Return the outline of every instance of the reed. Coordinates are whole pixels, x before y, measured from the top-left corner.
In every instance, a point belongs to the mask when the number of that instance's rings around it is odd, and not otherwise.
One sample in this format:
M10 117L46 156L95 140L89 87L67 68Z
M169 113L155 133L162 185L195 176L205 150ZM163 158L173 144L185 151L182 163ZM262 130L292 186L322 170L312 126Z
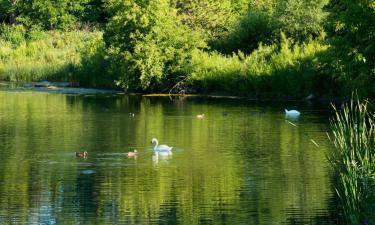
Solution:
M352 100L349 104L344 105L341 111L334 107L336 111L334 119L330 120L334 139L332 140L335 147L330 153L328 158L333 168L336 179L335 186L336 193L339 200L339 207L343 216L343 221L347 224L375 224L375 217L373 212L375 208L375 156L374 113L371 112L368 100L360 102L357 97L356 100Z
M95 70L102 67L102 60L98 59L99 51L104 52L104 43L101 32L74 31L69 32L51 31L45 33L39 38L18 38L16 43L9 37L18 36L14 34L6 36L7 38L0 38L0 79L10 81L38 81L42 80L59 81L77 81L81 83L93 84L92 80L97 80L96 74L103 71ZM93 64L99 64L95 67Z
M306 96L312 93L324 92L324 82L322 82L316 69L319 65L318 56L328 50L329 46L322 44L316 40L311 40L305 43L299 43L293 44L291 40L282 35L281 45L274 44L266 45L260 44L258 48L249 55L240 52L230 55L224 55L217 52L213 52L209 53L201 51L196 51L193 55L190 71L186 72L190 75L188 81L192 87L197 88L199 92L211 92L220 91L231 94L244 96L275 97L286 98L284 97L298 98Z

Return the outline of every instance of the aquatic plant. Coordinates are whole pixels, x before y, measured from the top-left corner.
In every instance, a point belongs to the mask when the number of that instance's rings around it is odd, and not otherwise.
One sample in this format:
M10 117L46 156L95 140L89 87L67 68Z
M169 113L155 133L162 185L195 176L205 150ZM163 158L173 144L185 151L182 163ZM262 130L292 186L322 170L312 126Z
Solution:
M375 218L373 211L375 208L375 137L374 113L370 111L370 105L368 101L359 101L357 97L356 100L352 100L349 104L344 105L341 111L334 107L336 112L335 118L331 120L331 126L334 138L333 141L335 148L330 152L329 157L330 162L333 167L336 180L335 185L336 193L339 200L339 207L343 217L343 221L347 224L375 224Z

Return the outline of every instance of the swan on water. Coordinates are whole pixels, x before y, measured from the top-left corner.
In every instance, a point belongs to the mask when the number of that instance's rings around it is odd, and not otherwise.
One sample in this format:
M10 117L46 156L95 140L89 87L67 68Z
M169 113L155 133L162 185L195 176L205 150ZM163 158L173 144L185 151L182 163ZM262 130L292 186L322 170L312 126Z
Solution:
M170 154L172 153L171 151L173 147L172 147L165 145L158 145L158 140L155 138L153 138L151 142L153 145L154 143L154 151L157 152L162 153L162 152Z
M296 117L300 115L300 112L296 110L289 110L285 109L285 114L288 116Z

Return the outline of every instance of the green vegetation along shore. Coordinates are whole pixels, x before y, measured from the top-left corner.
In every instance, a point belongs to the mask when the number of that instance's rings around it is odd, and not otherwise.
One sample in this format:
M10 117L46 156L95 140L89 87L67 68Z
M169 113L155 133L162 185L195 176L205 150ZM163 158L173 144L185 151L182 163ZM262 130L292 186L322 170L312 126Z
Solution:
M207 1L165 0L82 0L71 2L64 0L54 2L41 0L32 1L2 0L0 4L0 79L14 81L75 81L84 86L121 88L128 92L197 93L218 93L257 98L298 99L313 93L316 97L337 98L348 96L355 90L362 97L375 97L375 55L374 34L375 6L373 2L320 0L316 1L287 0L282 2L273 0Z

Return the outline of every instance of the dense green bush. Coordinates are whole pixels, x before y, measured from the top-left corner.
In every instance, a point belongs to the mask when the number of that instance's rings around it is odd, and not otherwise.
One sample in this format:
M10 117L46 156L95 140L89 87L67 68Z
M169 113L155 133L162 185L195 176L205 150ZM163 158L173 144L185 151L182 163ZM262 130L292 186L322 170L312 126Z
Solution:
M235 27L233 31L224 39L220 40L220 41L216 49L223 53L229 54L235 52L239 50L245 53L249 54L258 47L259 43L268 44L272 43L274 41L275 37L274 33L277 27L273 17L269 15L267 11L253 10L255 11L250 11L245 15L241 19Z
M130 1L110 1L108 7L115 14L109 21L106 31L106 42L108 46L108 53L111 58L115 59L111 67L113 73L119 74L119 76L117 84L127 90L136 90L140 89L145 90L161 91L169 88L181 78L185 76L183 68L190 63L192 50L200 47L204 47L204 43L200 40L200 36L179 22L177 17L176 10L170 7L168 1L162 1L152 0L148 1L142 0L132 0Z
M323 33L323 24L325 21L327 14L324 10L325 5L328 3L328 0L288 0L284 1L280 1L277 5L274 15L277 19L281 31L285 33L288 36L293 38L298 41L303 41L307 39L312 36L313 37L319 36L322 31Z
M361 96L370 96L375 98L375 22L375 6L373 1L359 1L361 0L347 1L338 0L331 1L327 8L330 13L329 19L327 25L327 31L329 35L328 39L334 48L331 59L331 63L327 66L327 70L334 76L343 81L347 94L355 90Z

